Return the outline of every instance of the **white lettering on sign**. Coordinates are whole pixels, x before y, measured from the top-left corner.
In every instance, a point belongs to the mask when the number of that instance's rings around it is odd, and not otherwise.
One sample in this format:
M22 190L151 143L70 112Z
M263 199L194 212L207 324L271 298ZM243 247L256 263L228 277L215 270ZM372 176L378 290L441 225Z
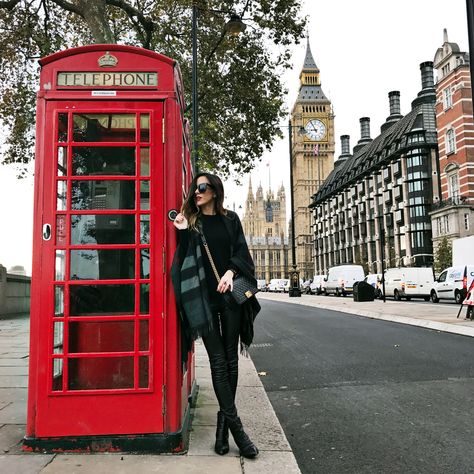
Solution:
M117 87L156 87L158 84L158 76L157 72L102 72L58 72L57 79L57 85L60 87L108 87L112 86Z
M97 91L95 90L90 92L93 97L102 96L115 96L117 95L116 91L108 90L101 90Z

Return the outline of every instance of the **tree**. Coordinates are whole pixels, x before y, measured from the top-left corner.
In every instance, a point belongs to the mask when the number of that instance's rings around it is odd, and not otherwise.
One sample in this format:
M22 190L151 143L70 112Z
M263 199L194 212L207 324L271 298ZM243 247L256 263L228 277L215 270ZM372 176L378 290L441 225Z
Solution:
M452 244L447 236L443 236L438 245L436 250L435 267L435 272L439 273L446 268L452 266Z
M282 135L279 126L285 114L283 102L285 92L281 79L283 70L289 67L291 58L289 46L303 37L306 20L300 16L301 0L197 0L199 11L199 76L200 122L199 134L201 167L219 168L225 177L234 170L238 175L250 171L266 149L270 149L275 136ZM191 95L191 15L193 0L0 0L0 92L2 99L0 106L0 119L8 133L1 159L3 163L28 163L33 156L35 95L39 73L36 59L65 48L93 43L117 43L141 46L172 57L180 63L189 104ZM224 25L232 11L238 13L250 27L237 39L223 35Z

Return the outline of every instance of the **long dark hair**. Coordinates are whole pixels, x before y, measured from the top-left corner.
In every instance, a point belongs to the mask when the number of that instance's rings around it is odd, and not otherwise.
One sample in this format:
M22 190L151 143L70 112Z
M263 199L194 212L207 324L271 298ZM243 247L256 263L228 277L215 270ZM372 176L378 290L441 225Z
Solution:
M181 208L181 213L187 218L189 227L192 229L196 229L196 224L201 212L200 208L196 205L195 198L195 194L197 186L197 180L201 177L206 177L212 187L215 196L214 201L214 210L216 214L227 215L227 210L223 207L224 195L224 188L221 179L216 175L205 172L201 172L194 177L190 185L187 196Z

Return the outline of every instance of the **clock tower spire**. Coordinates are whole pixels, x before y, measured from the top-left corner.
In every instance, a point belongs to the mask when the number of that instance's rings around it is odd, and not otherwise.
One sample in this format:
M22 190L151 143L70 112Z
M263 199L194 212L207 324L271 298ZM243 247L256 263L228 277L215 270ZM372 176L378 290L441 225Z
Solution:
M334 116L331 102L324 93L321 84L320 71L313 57L308 36L304 63L299 78L300 82L298 96L292 110L291 116L293 136L293 143L291 164L293 175L294 210L295 214L296 263L303 279L312 278L314 274L313 247L313 238L311 213L307 206L311 203L311 196L315 193L334 167L334 154L335 150L334 131ZM296 132L303 127L306 132L302 135Z

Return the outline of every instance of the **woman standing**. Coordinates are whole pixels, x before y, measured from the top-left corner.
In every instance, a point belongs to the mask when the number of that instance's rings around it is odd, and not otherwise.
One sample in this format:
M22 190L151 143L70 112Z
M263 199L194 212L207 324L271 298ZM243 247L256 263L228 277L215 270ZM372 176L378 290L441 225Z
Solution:
M210 362L213 385L220 409L217 415L217 424L215 448L216 453L223 455L229 452L228 435L229 428L242 456L249 458L257 457L258 450L244 430L235 405L235 398L238 380L238 350L239 336L243 349L249 346L253 337L253 321L261 306L254 297L242 305L228 303L222 295L233 289L233 279L237 272L254 279L254 265L248 249L238 215L223 208L224 192L222 181L218 176L207 173L199 173L192 181L188 195L173 224L179 231L179 244L173 261L172 278L182 322L182 328L189 340L202 337ZM209 258L203 242L207 244L213 263Z

